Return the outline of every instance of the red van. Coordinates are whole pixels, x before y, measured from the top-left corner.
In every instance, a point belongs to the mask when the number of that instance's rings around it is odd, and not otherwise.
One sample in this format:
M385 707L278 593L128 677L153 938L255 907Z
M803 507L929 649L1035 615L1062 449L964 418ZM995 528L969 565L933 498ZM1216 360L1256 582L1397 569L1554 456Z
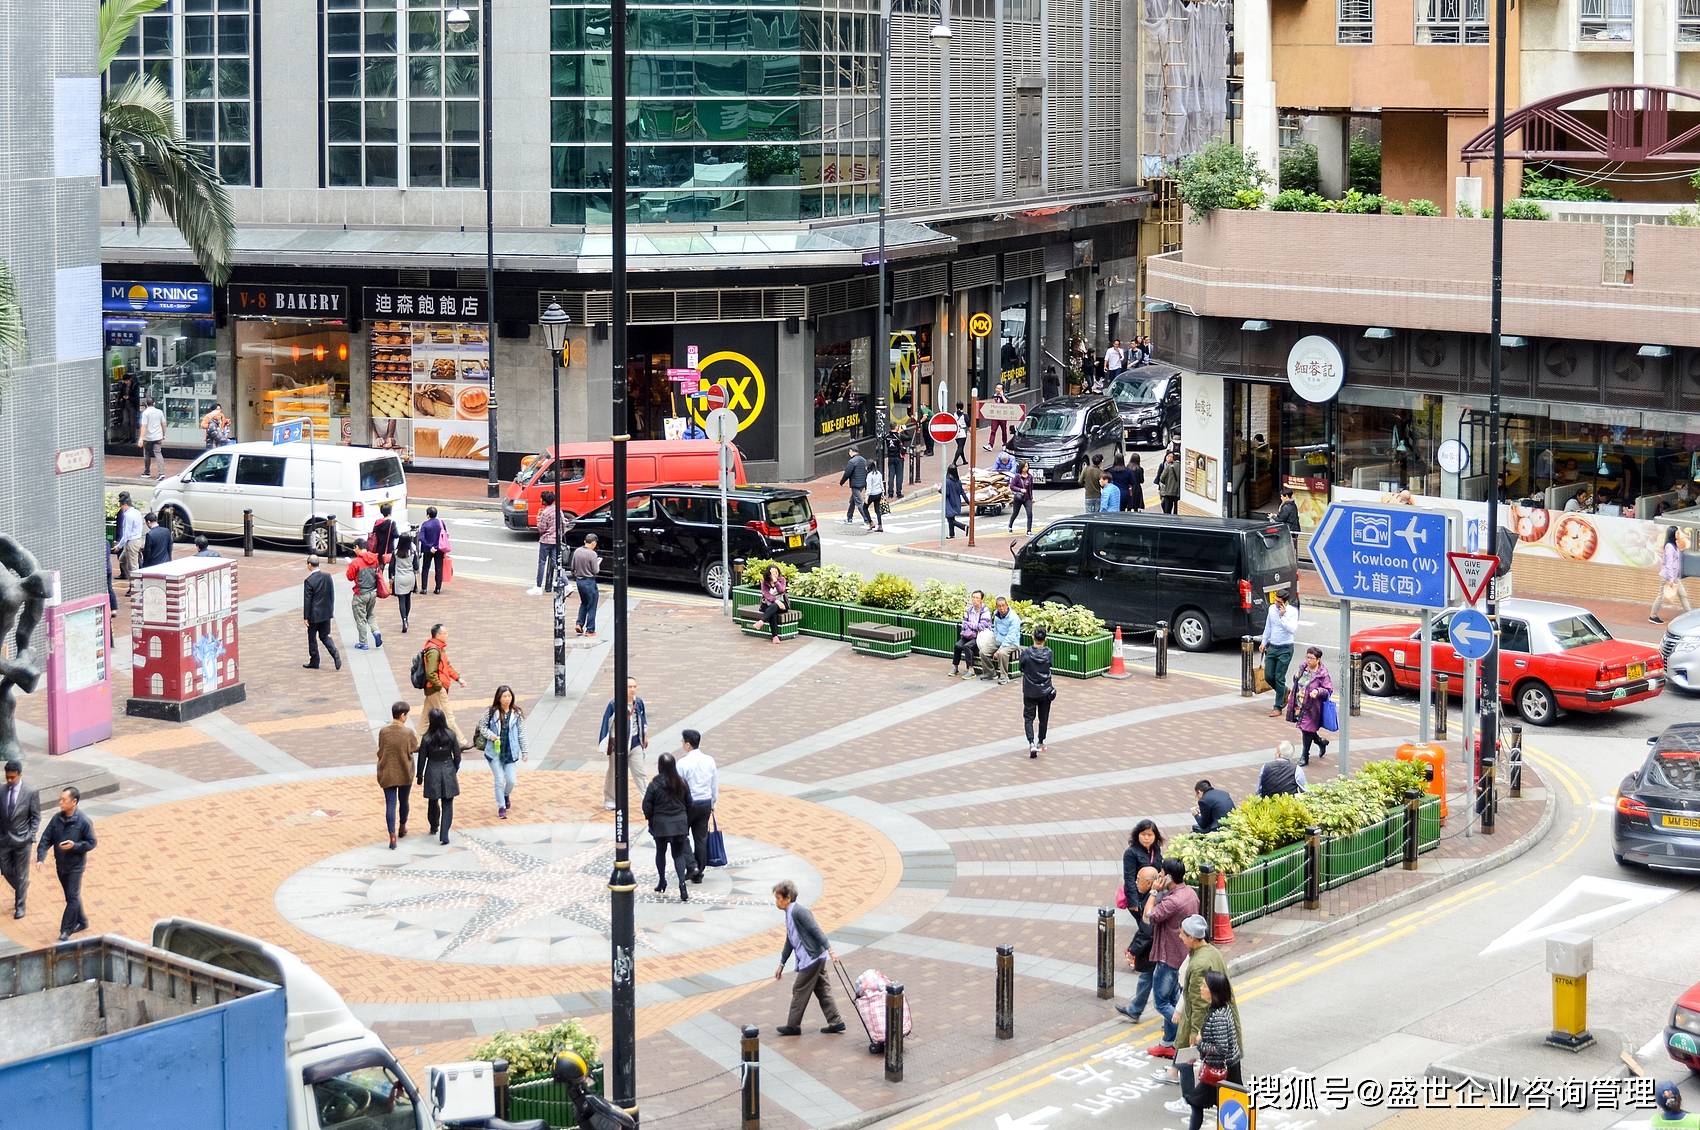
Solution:
M581 516L613 497L613 463L611 442L563 444L530 458L507 489L502 506L504 523L513 530L535 529L543 491L554 487L556 456L560 459L561 508ZM659 484L717 484L719 445L710 440L680 440L676 441L630 441L627 446L628 490L640 490ZM736 446L732 445L734 484L741 486L747 483L743 460Z

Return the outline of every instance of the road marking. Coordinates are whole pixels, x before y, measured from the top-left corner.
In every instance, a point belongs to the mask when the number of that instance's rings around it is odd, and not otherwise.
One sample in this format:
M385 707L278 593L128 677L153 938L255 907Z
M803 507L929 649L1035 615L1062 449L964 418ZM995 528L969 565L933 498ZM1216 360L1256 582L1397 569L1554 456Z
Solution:
M1479 952L1482 957L1521 947L1563 931L1578 931L1583 927L1621 914L1638 913L1664 902L1678 893L1676 888L1582 875ZM1563 917L1578 902L1585 904L1596 904L1593 909Z
M996 1121L997 1130L1045 1130L1049 1125L1048 1120L1061 1113L1061 1109L1054 1106L1046 1106L1017 1118L1013 1118L1007 1113L999 1114Z
M501 542L474 539L458 536L454 537L454 545L474 545L505 548L523 547L529 543L518 540L512 540ZM463 558L463 560L488 560L486 559Z

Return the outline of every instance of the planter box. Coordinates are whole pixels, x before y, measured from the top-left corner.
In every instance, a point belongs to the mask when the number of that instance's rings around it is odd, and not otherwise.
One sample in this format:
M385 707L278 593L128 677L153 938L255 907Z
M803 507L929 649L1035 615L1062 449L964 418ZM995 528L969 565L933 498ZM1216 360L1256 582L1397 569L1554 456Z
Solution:
M1047 644L1053 651L1053 673L1079 678L1089 678L1098 676L1109 670L1114 638L1108 634L1083 639L1052 634L1047 637Z
M912 646L912 650L923 654L946 658L952 655L960 630L959 622L926 618L905 613L899 615L900 625L914 630L916 634Z
M1333 889L1364 875L1381 869L1385 861L1385 822L1378 823L1345 836L1324 838L1322 855L1322 889Z
M1300 842L1260 856L1256 864L1241 874L1230 876L1227 885L1231 917L1235 924L1262 916L1297 901L1303 893L1305 845Z
M802 615L800 631L806 635L836 640L844 638L844 606L838 603L794 596L790 601L791 608Z
M735 586L732 592L732 604L735 617L738 610L747 607L759 606L760 600L759 588L747 586Z
M1384 847L1385 857L1384 866L1390 868L1402 865L1404 858L1404 844L1406 820L1405 807L1401 805L1388 810L1385 822L1385 834Z
M552 1130L570 1130L579 1126L573 1106L565 1087L548 1078L544 1078L510 1086L507 1120L543 1119ZM588 1091L600 1096L604 1094L604 1066L598 1065L592 1068Z
M1441 799L1435 796L1425 796L1419 803L1419 854L1434 850L1439 845L1442 823L1440 813Z
M841 612L844 629L855 623L867 622L903 626L912 626L904 622L904 614L889 610L871 608L850 604L839 605Z

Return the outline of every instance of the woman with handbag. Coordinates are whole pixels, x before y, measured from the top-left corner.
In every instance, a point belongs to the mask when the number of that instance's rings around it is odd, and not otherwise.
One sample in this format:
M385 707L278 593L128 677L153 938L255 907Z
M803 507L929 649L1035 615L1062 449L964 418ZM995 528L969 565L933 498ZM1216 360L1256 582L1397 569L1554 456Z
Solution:
M655 844L655 863L658 874L657 893L664 893L667 888L666 862L669 849L677 876L681 903L689 901L688 880L694 869L694 857L687 848L689 836L689 789L671 753L664 753L657 760L657 775L649 781L642 802L642 811L648 822L648 829Z
M1201 1130L1205 1110L1217 1105L1219 1085L1224 1082L1239 1084L1243 1081L1241 1070L1243 1052L1242 1037L1229 980L1225 973L1212 970L1204 974L1197 1004L1206 1012L1198 1034L1199 1061L1180 1065L1182 1098L1165 1104L1165 1109L1175 1114L1191 1113L1190 1130Z
M777 564L770 563L763 572L760 588L760 618L768 623L771 642L775 644L780 642L780 617L789 610L788 594L788 583Z
M413 596L418 586L420 555L415 536L410 533L400 535L397 540L394 554L389 564L392 591L396 599L403 634L407 634Z
M1331 676L1323 661L1320 647L1312 646L1307 649L1305 657L1294 679L1287 706L1288 719L1296 723L1302 738L1300 766L1308 764L1313 743L1318 747L1317 757L1326 757L1328 741L1319 731L1332 728L1326 725L1325 710L1331 703L1333 688Z
M439 843L449 844L449 833L453 818L454 798L459 794L458 775L463 749L460 738L451 727L443 710L432 707L427 714L427 728L418 748L414 782L421 786L427 802L427 812L430 832L439 834Z
M1678 527L1668 527L1662 548L1659 571L1660 587L1649 613L1648 621L1657 625L1664 622L1659 613L1665 601L1679 602L1685 611L1691 611L1692 607L1683 584L1682 561L1682 550L1678 540Z
M486 716L478 725L474 738L474 746L482 751L491 769L499 819L505 819L511 806L511 796L517 782L517 763L527 758L523 711L518 707L512 688L505 684L498 687Z

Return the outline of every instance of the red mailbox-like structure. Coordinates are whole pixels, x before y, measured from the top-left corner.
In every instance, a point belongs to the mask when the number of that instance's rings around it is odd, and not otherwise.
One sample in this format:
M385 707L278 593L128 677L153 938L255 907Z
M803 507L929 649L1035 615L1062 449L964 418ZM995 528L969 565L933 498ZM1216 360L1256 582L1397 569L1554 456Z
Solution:
M181 722L188 721L245 699L245 687L239 674L236 563L220 557L184 557L137 572L140 593L132 617L132 696L125 707L129 715Z

